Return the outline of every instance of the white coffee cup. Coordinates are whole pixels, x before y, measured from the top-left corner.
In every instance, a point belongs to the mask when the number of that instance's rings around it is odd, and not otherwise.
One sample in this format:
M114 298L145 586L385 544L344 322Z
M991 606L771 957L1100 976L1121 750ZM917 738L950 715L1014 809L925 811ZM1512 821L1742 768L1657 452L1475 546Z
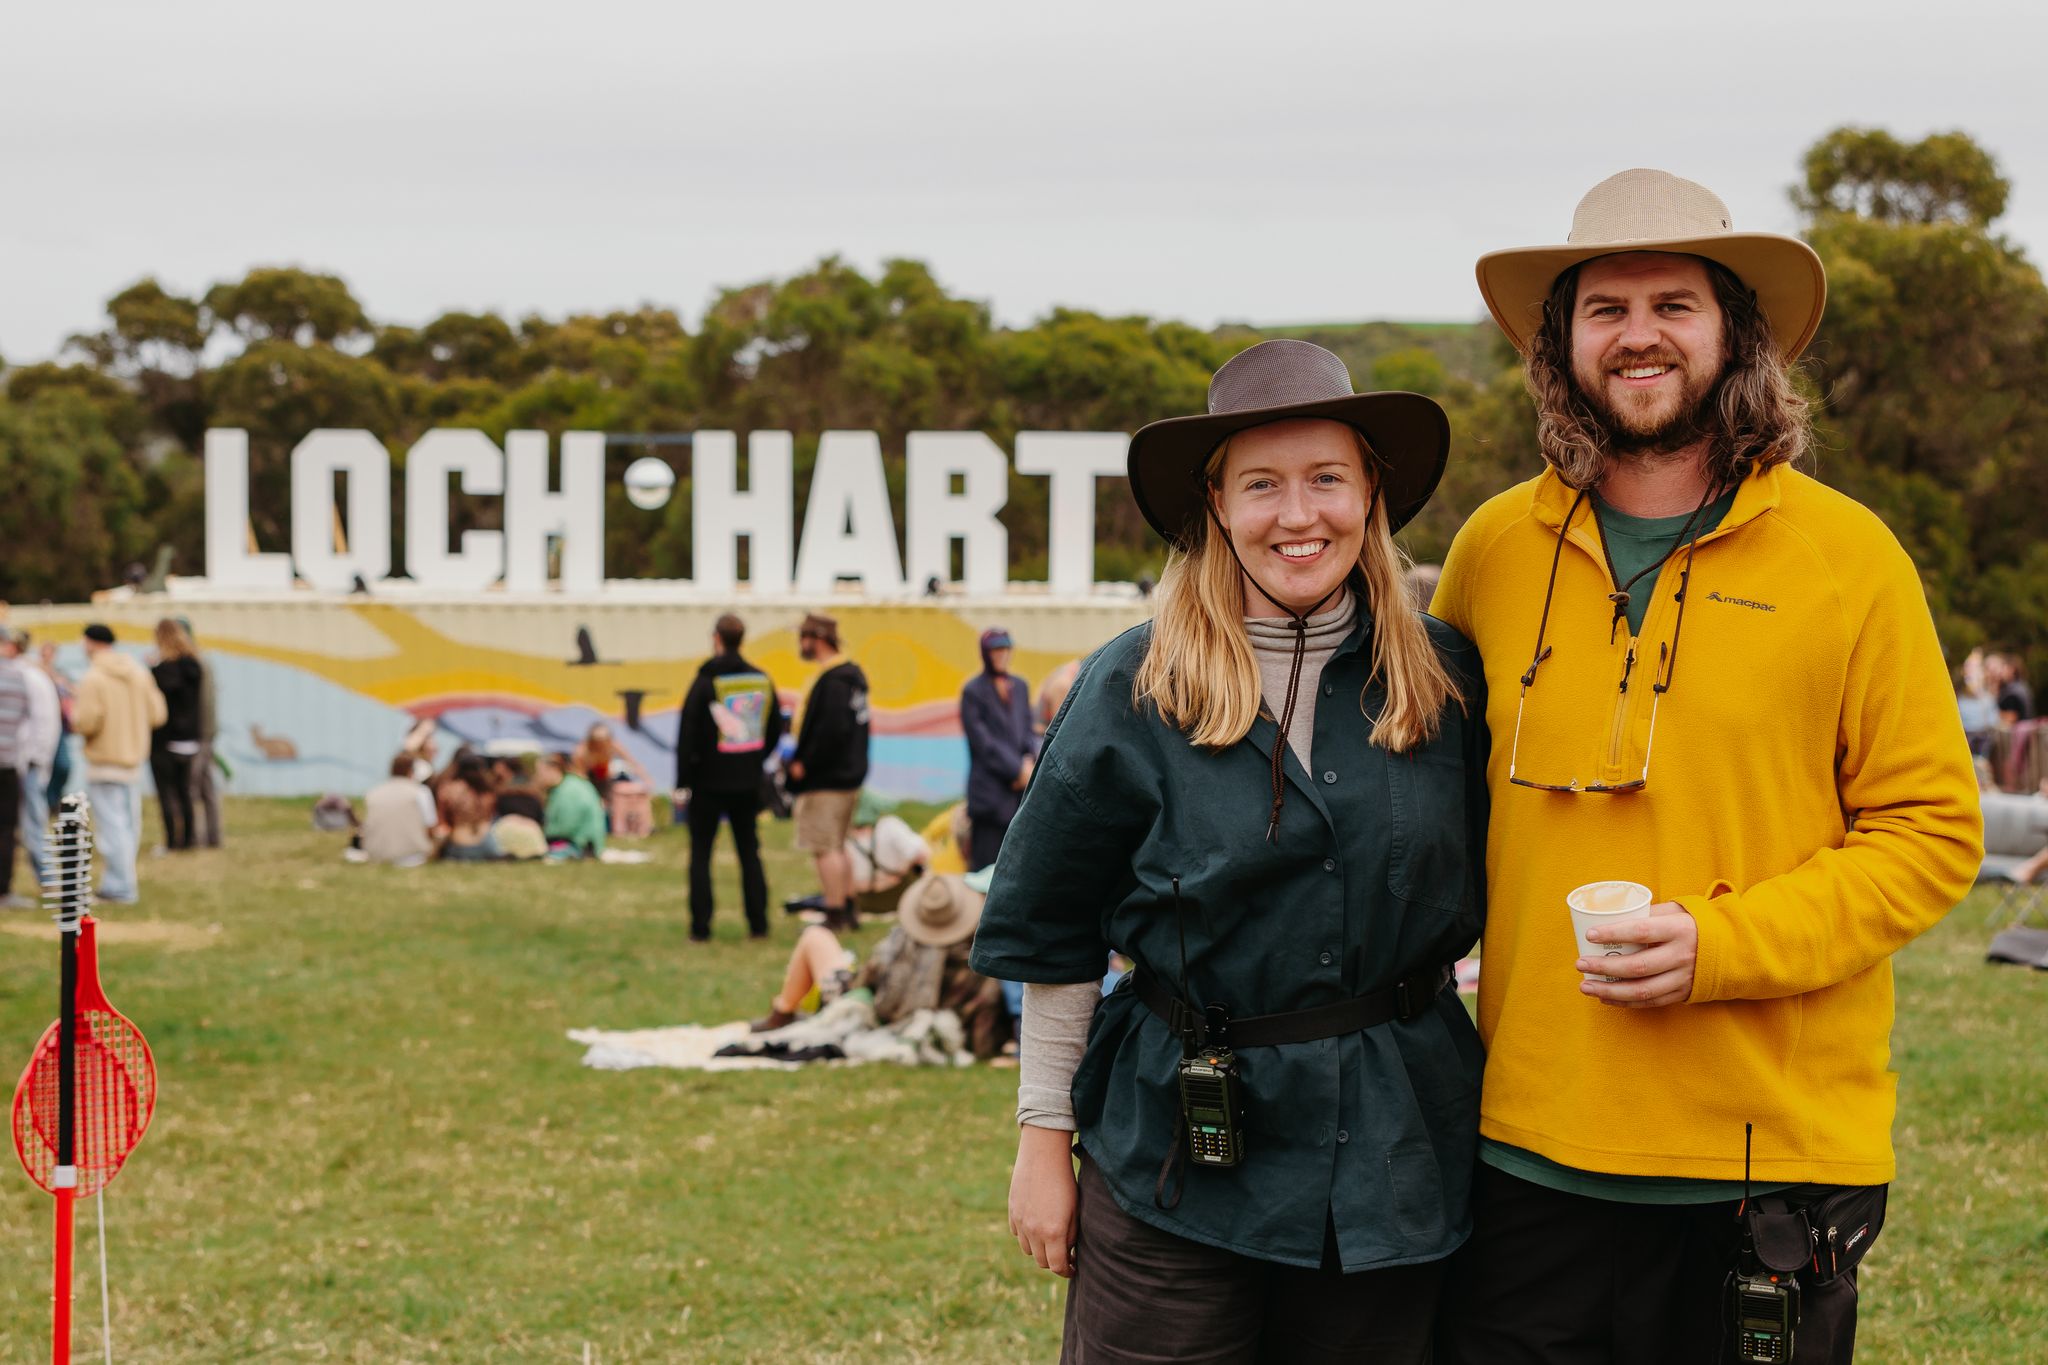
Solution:
M1586 936L1590 929L1648 916L1654 897L1648 887L1628 881L1601 881L1583 885L1569 892L1567 900L1580 957L1593 958L1631 955L1643 948L1641 944L1593 943ZM1591 981L1612 981L1616 978L1587 972L1583 979Z

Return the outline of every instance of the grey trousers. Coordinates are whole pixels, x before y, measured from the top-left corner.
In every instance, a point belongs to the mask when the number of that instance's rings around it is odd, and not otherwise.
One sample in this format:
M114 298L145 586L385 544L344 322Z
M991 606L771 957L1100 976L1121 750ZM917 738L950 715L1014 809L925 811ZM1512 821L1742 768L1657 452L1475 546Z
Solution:
M1278 1265L1188 1240L1138 1221L1119 1207L1091 1159L1080 1160L1075 1277L1069 1286L1062 1365L1118 1365L1170 1361L1193 1365L1331 1365L1367 1361L1374 1365L1424 1365L1443 1271L1442 1262L1344 1274L1336 1261L1333 1229L1328 1230L1323 1267L1315 1269Z
M199 832L198 842L209 848L221 847L223 830L218 787L216 781L212 742L202 742L200 750L193 761L189 786L194 826Z

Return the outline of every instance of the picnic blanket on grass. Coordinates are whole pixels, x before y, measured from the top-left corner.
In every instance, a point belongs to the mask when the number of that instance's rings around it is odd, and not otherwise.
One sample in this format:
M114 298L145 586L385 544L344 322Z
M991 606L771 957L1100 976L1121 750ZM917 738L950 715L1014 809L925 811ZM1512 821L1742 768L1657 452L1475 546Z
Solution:
M950 1010L918 1009L890 1026L880 1025L867 992L857 991L780 1030L754 1034L744 1020L712 1027L689 1025L633 1031L570 1030L567 1037L587 1048L582 1064L597 1069L624 1070L653 1067L715 1071L735 1070L794 1069L817 1061L884 1062L907 1066L960 1066L972 1064L960 1018Z

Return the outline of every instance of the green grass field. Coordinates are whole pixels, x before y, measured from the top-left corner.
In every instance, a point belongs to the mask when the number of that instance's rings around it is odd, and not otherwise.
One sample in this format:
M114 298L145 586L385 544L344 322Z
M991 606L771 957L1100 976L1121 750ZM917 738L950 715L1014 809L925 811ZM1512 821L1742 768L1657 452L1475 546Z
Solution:
M304 803L232 802L230 849L143 862L144 905L112 912L103 957L109 996L149 1034L163 1081L155 1127L107 1197L116 1358L124 1362L514 1362L819 1361L1048 1361L1056 1355L1062 1283L1029 1267L1004 1234L1014 1072L821 1069L796 1075L585 1071L565 1029L717 1021L762 1011L795 931L779 921L772 944L747 943L738 924L735 865L722 854L719 938L703 948L684 941L682 838L657 836L650 866L363 868L342 863L334 837L311 832ZM1865 1361L2038 1361L2048 1340L2048 975L1981 965L1983 905L1973 901L1900 958L1901 1181L1864 1282ZM0 1362L46 1360L51 1202L10 1165L0 1189ZM0 1062L13 1077L55 1009L55 946L40 916L15 912L0 935ZM100 1358L96 1259L89 1203L80 1210L79 1360ZM772 828L770 880L778 895L808 889L808 869Z

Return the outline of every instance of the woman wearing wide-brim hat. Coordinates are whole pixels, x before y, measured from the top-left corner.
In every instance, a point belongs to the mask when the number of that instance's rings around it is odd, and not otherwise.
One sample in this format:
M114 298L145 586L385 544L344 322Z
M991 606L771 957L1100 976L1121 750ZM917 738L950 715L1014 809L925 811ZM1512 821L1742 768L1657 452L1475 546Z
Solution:
M1355 394L1341 360L1308 342L1276 339L1242 352L1214 375L1206 413L1151 424L1131 442L1131 491L1171 549L1152 624L1122 635L1084 664L1005 842L975 941L978 971L1026 983L1012 1231L1039 1264L1069 1276L1065 1360L1425 1360L1441 1261L1464 1240L1477 1114L1480 1044L1446 972L1481 929L1486 740L1480 663L1467 641L1411 606L1393 534L1429 500L1445 463L1449 432L1441 409L1418 394ZM1134 960L1135 971L1097 1004L1095 984L1112 947Z

